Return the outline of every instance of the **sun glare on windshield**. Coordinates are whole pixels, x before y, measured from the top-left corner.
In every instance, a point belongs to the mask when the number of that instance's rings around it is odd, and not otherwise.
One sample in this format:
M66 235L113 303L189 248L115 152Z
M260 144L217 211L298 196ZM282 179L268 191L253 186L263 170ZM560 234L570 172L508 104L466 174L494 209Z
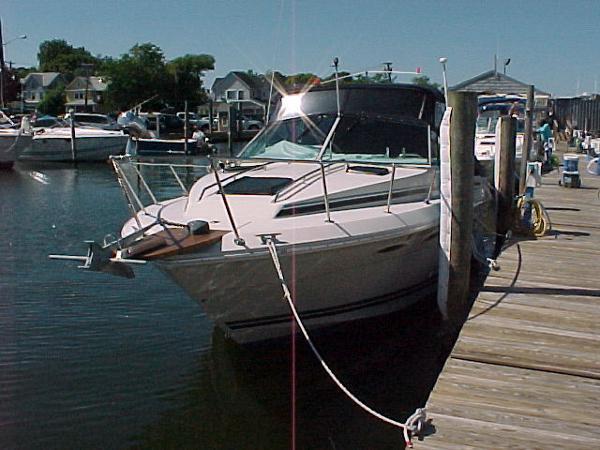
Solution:
M282 97L282 118L295 117L303 114L301 109L302 101L304 94L295 94L293 95L289 95Z

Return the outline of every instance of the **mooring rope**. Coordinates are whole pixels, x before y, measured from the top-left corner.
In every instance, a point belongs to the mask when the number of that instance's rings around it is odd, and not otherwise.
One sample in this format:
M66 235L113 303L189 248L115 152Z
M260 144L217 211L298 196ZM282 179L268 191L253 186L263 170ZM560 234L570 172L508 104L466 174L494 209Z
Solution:
M332 380L352 401L364 410L375 417L387 423L402 429L405 442L409 448L414 448L411 439L411 435L420 432L426 419L426 412L425 408L419 408L403 423L394 420L379 413L364 403L345 387L328 366L313 343L296 309L282 271L275 244L272 238L266 238L265 242L268 248L286 299L291 310L295 320L311 349L319 361L321 365Z

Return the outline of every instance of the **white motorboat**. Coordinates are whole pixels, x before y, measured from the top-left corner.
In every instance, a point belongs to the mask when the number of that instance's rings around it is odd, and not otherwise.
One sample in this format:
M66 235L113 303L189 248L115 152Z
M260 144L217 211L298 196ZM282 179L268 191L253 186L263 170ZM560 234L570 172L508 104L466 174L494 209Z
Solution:
M11 168L15 162L24 151L31 147L32 139L32 134L25 131L19 128L2 128L0 131L0 168Z
M475 142L475 154L476 158L491 175L494 165L496 150L496 129L498 122L498 118L502 115L506 115L515 102L524 101L524 99L517 97L485 97L480 98L479 112L476 127ZM516 152L516 159L520 161L521 157L524 139L524 117L517 117Z
M130 136L127 146L126 153L131 156L182 156L202 154L206 154L211 150L207 144L200 148L196 139L189 138L171 139L145 138Z
M204 308L209 317L232 338L241 343L280 337L290 333L291 314L284 300L267 244L274 242L299 313L309 329L384 314L404 308L435 288L438 260L439 206L438 134L444 107L444 97L437 91L413 85L372 84L335 87L317 87L309 91L282 97L274 119L248 144L235 161L224 162L214 171L196 181L185 195L165 201L156 200L143 177L143 172L158 165L131 161L127 158L112 160L132 207L139 211L123 226L120 240L104 246L91 246L85 267L130 276L132 271L122 261L152 260ZM125 175L128 164L135 164L135 174L154 201L146 208ZM476 196L478 204L484 200L483 182L477 177ZM184 189L175 165L168 166ZM93 259L104 254L103 263Z
M54 127L52 128L41 128L35 129L32 139L32 144L20 155L19 160L30 161L106 161L113 155L123 154L127 143L128 136L121 131L113 131L94 128L75 127L75 149L73 153L71 127Z
M30 147L32 138L32 132L28 118L23 119L20 127L14 123L0 109L0 120L2 123L0 126L0 169L10 169L23 151Z

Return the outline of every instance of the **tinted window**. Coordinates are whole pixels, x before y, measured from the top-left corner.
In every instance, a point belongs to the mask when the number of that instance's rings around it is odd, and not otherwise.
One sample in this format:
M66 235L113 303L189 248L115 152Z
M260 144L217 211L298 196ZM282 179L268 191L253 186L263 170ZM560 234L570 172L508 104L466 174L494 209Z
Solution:
M257 195L274 195L292 182L293 180L289 178L263 177L247 177L247 176L236 180L223 187L225 194Z

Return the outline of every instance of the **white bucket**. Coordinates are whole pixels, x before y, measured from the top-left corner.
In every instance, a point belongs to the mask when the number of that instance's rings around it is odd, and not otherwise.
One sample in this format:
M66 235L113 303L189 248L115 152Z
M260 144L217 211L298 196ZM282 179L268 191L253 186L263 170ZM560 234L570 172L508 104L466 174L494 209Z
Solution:
M578 169L579 157L577 154L567 153L563 155L563 171L567 173L578 173L579 171Z
M600 176L600 157L596 157L589 161L588 165L587 166L587 170L589 174L594 175Z

